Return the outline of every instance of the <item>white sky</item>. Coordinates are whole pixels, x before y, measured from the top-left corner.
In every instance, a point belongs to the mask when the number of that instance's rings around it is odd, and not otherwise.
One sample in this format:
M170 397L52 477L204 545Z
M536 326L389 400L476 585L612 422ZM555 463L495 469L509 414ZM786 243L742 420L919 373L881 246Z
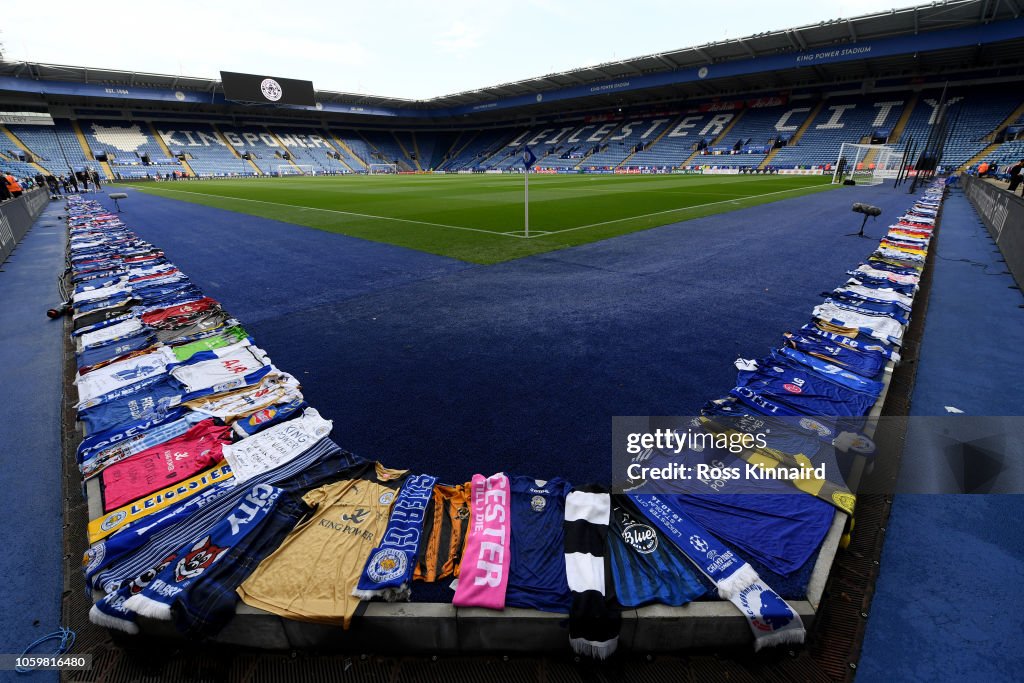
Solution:
M390 0L277 2L224 0L124 1L104 0L5 3L0 11L0 36L6 59L213 78L224 70L312 80L316 89L424 99L606 62L834 19L851 17L916 4L913 0L480 0Z

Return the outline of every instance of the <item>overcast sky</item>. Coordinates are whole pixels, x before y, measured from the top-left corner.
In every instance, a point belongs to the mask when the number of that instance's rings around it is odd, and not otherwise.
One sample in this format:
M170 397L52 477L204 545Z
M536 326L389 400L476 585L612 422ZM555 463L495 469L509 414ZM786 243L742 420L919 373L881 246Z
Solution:
M5 3L0 11L0 38L6 59L215 78L224 70L312 80L316 89L424 99L611 61L776 30L918 4L911 0L711 0L420 0L265 2L261 0L178 0L173 2L90 0L82 2L50 1Z

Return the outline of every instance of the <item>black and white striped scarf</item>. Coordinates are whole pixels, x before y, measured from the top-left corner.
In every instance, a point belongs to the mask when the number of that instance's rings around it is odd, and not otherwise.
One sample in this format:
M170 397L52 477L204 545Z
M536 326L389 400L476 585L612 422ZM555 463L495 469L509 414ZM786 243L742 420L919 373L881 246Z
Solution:
M615 653L622 616L610 596L611 575L606 571L606 544L611 509L610 494L599 486L586 486L568 493L565 505L564 536L567 580L572 594L569 624L570 643L573 650L578 654L604 659Z

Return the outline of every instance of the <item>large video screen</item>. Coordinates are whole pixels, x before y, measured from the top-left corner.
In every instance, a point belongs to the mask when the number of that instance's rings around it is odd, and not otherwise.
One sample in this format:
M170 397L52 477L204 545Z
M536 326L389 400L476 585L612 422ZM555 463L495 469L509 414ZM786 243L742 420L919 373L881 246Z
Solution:
M221 71L221 78L226 99L236 101L311 106L315 106L314 89L311 81Z

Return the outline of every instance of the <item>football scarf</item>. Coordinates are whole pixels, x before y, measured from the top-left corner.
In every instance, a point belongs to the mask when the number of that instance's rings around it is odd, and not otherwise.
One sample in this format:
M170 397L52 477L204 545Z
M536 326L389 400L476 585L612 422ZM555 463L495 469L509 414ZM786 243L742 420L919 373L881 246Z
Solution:
M123 607L140 615L161 620L171 620L171 607L177 598L203 577L204 573L243 539L260 526L276 505L282 491L268 484L258 484L252 488L240 502L202 538L193 543L187 544L176 551L174 560L155 576L142 591L130 597L124 602Z
M107 589L113 582L107 584L93 579L96 575L110 565L133 553L143 545L156 533L178 524L193 514L212 505L224 496L232 493L237 489L232 478L208 488L181 504L156 513L116 534L90 546L84 554L82 563L86 582L89 587Z
M302 399L297 399L284 403L276 404L264 409L258 410L247 417L235 421L232 428L236 436L242 439L256 434L270 427L300 416L309 405Z
M500 610L504 607L511 558L509 550L510 532L510 513L509 480L502 472L488 478L475 474L472 481L471 526L460 570L459 581L452 603L457 607L469 607L474 606Z
M416 562L427 506L431 501L436 478L428 475L409 476L403 485L395 502L380 546L372 551L357 585L352 594L363 600L381 597L390 602L409 599L411 592L410 586Z
M621 616L617 609L610 606L606 589L610 578L605 571L605 557L611 509L611 496L599 486L570 491L566 498L564 534L566 573L572 596L569 618L570 645L575 653L603 660L616 651L621 623Z
M776 593L762 581L753 567L741 559L730 549L685 515L674 510L659 497L652 495L630 495L629 497L644 515L663 533L716 585L720 597L731 602L746 616L755 640L755 651L768 646L804 642L806 633L799 615Z
M77 452L77 458L79 462L84 462L115 446L138 438L145 433L159 426L168 424L181 418L187 413L182 410L174 410L159 419L145 419L129 423L104 431L92 433L85 437L79 445ZM205 416L199 416L199 420L205 419Z
M175 420L125 438L82 461L79 466L83 477L88 478L101 471L108 466L121 461L143 451L166 442L187 432L192 426L206 418L206 416L195 412L189 412L179 419Z
M221 463L186 480L155 492L145 497L114 510L104 516L91 520L88 525L89 542L94 543L151 514L159 511L175 503L183 501L222 481L233 477L230 467L227 463Z

